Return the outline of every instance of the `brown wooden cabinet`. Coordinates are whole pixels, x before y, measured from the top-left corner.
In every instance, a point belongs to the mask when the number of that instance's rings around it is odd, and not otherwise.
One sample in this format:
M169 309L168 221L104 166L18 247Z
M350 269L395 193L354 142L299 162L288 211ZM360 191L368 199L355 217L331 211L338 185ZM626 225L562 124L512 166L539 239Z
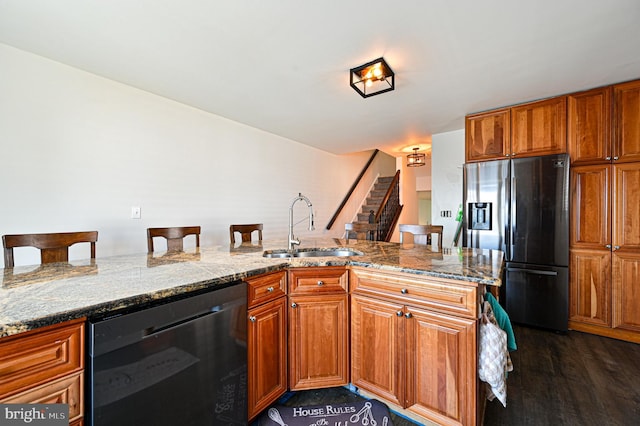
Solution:
M248 408L250 421L287 391L287 353L286 314L287 310L286 287L286 271L281 271L248 279L248 328Z
M614 116L613 159L618 162L633 162L640 161L640 80L613 85L614 107Z
M573 167L571 174L571 210L572 218L570 246L570 328L621 339L640 342L640 317L637 307L640 302L640 276L638 272L640 253L640 162L621 162L612 164L608 163Z
M468 115L465 121L465 134L466 142L465 157L467 162L480 161L518 157L525 157L555 154L567 152L567 99L564 95L554 98Z
M612 87L603 87L568 95L568 148L572 164L585 164L611 161L613 156L611 142L612 104Z
M510 108L505 108L471 115L468 115L465 121L466 149L466 162L489 160L499 158L503 158L510 153Z
M570 233L570 247L573 248L609 250L611 245L611 166L607 164L595 164L597 165L578 166L571 168L570 180L571 184L571 211L572 217Z
M556 154L567 152L566 116L566 96L562 96L520 105L511 108L511 157L534 156Z
M476 424L477 333L477 288L450 280L443 280L407 274L375 271L353 267L351 277L352 346L351 359L352 383L419 417L444 425Z
M349 384L349 341L348 274L345 267L308 267L289 269L289 308L288 312L289 322L289 384L291 390L298 390L331 387Z
M0 403L58 403L69 404L69 421L73 423L82 421L84 410L84 319L78 319L0 339Z

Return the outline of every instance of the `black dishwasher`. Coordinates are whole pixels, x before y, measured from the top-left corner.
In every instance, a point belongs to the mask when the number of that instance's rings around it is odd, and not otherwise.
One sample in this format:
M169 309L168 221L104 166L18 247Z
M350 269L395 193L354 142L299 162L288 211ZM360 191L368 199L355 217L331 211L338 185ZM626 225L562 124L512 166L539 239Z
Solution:
M247 350L246 345L247 283L239 282L226 287L141 310L112 317L89 319L88 344L87 417L91 426L134 425L138 426L155 425L205 426L210 425L247 425Z

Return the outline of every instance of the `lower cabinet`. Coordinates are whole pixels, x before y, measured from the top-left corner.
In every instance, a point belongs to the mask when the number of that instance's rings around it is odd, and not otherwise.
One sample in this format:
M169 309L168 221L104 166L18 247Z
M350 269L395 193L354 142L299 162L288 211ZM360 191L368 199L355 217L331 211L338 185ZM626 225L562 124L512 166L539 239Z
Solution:
M289 331L289 385L291 390L298 390L331 387L349 384L349 318L347 285L348 281L348 273L344 267L320 267L318 268L294 268L289 271L289 309L288 313Z
M416 415L442 425L472 425L476 423L477 356L477 328L476 311L468 304L476 301L477 294L474 287L452 283L450 289L446 282L426 280L424 288L419 282L420 278L413 278L396 275L387 277L383 274L355 270L351 277L352 290L351 299L351 378L354 385ZM432 309L431 305L440 299L443 311L472 308L470 315L457 315Z
M21 334L0 339L0 403L69 404L69 424L82 424L84 409L84 318L41 328Z
M248 411L250 421L287 391L287 343L286 326L287 322L286 271L276 272L247 280L249 284L248 319Z

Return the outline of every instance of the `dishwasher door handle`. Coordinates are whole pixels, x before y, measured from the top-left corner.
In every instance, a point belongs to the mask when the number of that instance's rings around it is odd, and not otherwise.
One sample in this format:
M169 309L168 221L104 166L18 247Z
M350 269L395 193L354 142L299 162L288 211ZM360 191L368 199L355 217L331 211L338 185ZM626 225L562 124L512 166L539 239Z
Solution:
M144 339L159 333L176 328L186 323L203 318L204 317L212 315L222 311L222 305L219 305L212 307L206 311L165 325L159 326L152 326L147 328L143 330L142 337Z

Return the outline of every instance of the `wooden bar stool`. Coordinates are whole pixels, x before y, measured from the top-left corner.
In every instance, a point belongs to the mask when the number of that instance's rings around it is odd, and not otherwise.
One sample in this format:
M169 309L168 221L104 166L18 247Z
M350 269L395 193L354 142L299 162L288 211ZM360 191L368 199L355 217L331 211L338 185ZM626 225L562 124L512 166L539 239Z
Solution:
M263 226L262 222L257 224L234 224L230 225L230 240L231 244L235 244L235 232L239 233L241 237L241 242L252 242L252 233L257 230L258 236L258 241L262 242L262 236Z
M153 237L162 237L166 239L167 243L167 251L183 251L183 242L185 237L191 235L195 235L195 243L196 248L200 248L200 241L199 237L201 232L201 226L192 226L188 227L177 227L155 228L147 228L147 235L148 253L154 253L154 248Z
M443 226L439 225L425 225L403 224L399 224L400 238L400 243L403 243L403 234L408 233L414 235L414 244L432 245L432 234L437 234L437 246L442 249L442 242Z
M348 242L351 233L356 233L356 240L374 240L373 234L377 229L377 224L354 222L356 223L345 223L345 238Z
M88 231L86 232L48 233L34 234L27 234L5 235L2 237L4 252L4 263L6 268L10 268L14 267L14 253L13 249L16 247L34 247L40 250L41 260L41 264L60 262L68 262L68 250L70 246L79 243L90 243L90 258L95 260L95 249L98 236L98 231Z

